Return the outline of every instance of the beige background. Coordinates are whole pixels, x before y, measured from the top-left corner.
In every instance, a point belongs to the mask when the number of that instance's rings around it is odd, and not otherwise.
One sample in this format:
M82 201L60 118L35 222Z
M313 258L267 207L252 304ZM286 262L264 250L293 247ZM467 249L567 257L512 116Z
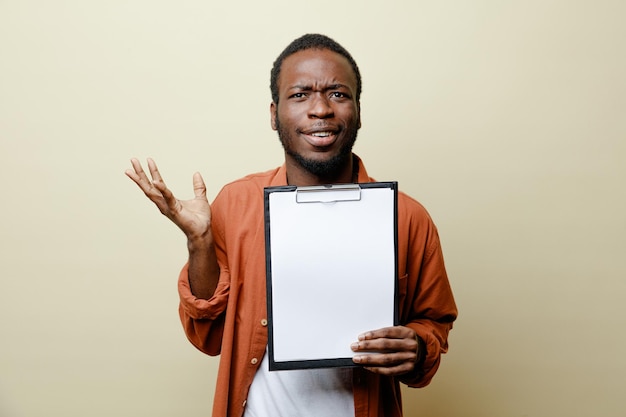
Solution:
M323 32L337 39L352 52L364 73L363 124L356 150L377 180L395 180L428 208L440 229L448 267L461 315L451 336L451 349L433 383L427 389L405 391L406 415L435 417L622 416L626 407L626 255L626 160L626 3L620 0L570 1L279 1L256 2L164 1L0 0L0 243L0 417L209 416L217 360L200 354L185 340L177 319L176 276L186 257L184 236L153 208L123 173L130 157L155 157L170 186L182 199L191 196L191 174L198 169L206 178L211 199L226 181L281 164L282 150L269 124L269 70L276 55L292 39L306 32Z

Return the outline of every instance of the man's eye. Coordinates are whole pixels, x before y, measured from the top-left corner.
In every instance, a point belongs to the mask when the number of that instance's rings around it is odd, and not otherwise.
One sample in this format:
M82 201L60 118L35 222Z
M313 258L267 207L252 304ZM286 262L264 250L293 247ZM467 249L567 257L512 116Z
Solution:
M347 98L348 96L347 94L340 92L333 92L332 95L332 97L337 98Z
M303 93L299 92L301 93L296 93L291 96L293 98L303 98L305 97L305 93Z

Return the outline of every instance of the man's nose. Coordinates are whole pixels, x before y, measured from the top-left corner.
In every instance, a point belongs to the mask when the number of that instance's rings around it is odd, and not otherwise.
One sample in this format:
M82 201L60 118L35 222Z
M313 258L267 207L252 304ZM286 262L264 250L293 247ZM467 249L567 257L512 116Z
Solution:
M309 116L313 118L326 118L334 116L334 111L328 97L322 94L315 94L312 98L311 106L309 112Z

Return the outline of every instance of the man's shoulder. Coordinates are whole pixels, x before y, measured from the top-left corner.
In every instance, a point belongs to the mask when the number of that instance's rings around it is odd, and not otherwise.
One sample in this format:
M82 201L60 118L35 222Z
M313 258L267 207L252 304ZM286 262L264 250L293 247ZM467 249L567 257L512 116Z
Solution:
M252 173L240 178L230 182L226 184L223 188L240 188L253 187L253 188L269 186L277 176L280 169L280 167L261 172Z
M268 171L253 173L230 182L224 185L218 194L215 201L222 201L223 202L235 200L241 203L245 203L251 199L257 199L258 197L263 195L263 189L271 185L275 180L279 174L280 168L275 168Z
M400 191L398 193L398 210L401 217L405 217L409 218L413 220L419 220L428 222L432 222L431 217L426 208L417 200L404 192Z

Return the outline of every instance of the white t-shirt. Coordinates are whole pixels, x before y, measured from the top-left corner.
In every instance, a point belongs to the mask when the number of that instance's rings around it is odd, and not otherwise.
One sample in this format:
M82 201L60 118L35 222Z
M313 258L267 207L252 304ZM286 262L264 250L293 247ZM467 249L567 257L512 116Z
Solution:
M244 417L340 417L354 417L354 403L352 385L352 368L332 368L297 370L285 370L269 372L269 362L267 351L252 383L247 400Z

